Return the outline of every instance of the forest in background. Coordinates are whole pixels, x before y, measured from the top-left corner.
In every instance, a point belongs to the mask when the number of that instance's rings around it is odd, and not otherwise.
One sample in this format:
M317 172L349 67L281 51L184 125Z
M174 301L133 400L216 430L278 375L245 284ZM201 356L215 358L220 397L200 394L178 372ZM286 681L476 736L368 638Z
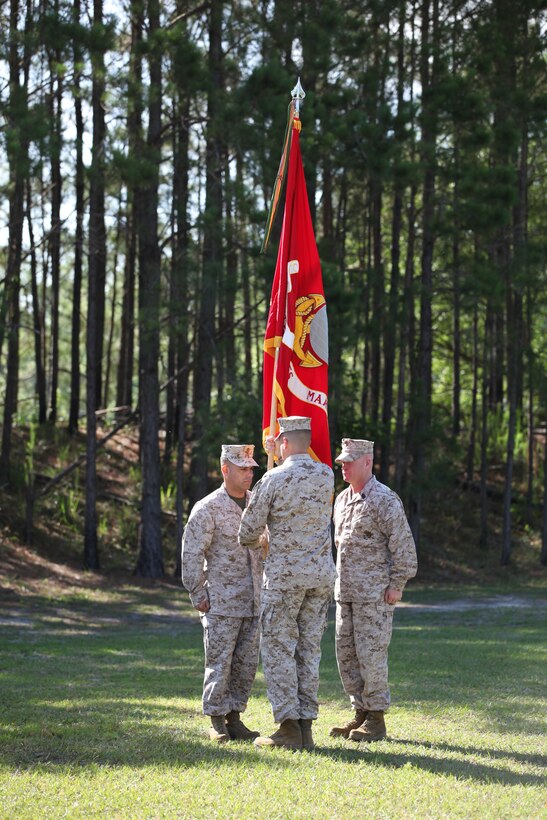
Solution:
M547 334L545 122L547 111L544 52L545 16L542 3L516 0L342 0L231 0L188 1L10 0L0 7L1 204L0 209L0 489L24 499L28 521L40 515L33 452L56 429L85 435L83 564L99 568L101 552L97 510L98 439L127 424L139 423L140 502L136 574L152 578L163 575L162 508L167 487L174 487L178 539L190 506L210 489L222 441L261 442L262 345L280 224L266 254L260 255L267 210L278 167L290 93L299 75L306 93L301 141L309 198L322 266L330 329L329 419L333 449L343 435L376 440L377 476L401 493L418 545L424 505L431 494L456 483L477 490L480 508L477 545L488 543L493 474L501 479L499 560L510 562L515 518L544 533L541 563L547 563ZM27 430L24 458L14 444L18 430Z

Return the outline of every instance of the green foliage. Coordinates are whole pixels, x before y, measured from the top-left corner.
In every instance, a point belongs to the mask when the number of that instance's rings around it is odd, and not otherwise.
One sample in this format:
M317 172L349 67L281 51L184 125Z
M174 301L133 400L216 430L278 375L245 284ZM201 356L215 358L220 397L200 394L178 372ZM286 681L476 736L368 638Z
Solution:
M35 456L37 437L37 426L35 422L30 422L28 429L28 437L25 442L24 451L24 470L25 482L28 487L30 487L34 480L34 470Z
M162 510L166 510L173 511L176 499L176 485L172 481L160 488L161 506Z
M70 370L76 253L74 94L83 105L84 209L97 158L88 156L93 132L91 78L102 80L106 131L101 159L106 221L105 327L102 368L110 377L105 403L113 404L124 338L133 334L133 397L138 396L138 340L128 304L138 305L140 248L135 234L134 189L159 185L157 256L162 258L161 337L157 361L160 383L166 383L180 363L188 377L187 436L192 437L198 337L205 337L198 325L202 300L209 299L212 393L206 444L211 480L216 481L219 444L224 440L261 440L261 346L281 221L280 212L267 255L259 255L267 207L277 171L291 88L300 74L307 96L302 109L302 149L323 272L330 324L330 415L333 435L369 435L381 441L395 427L400 356L404 352L403 436L412 450L410 423L417 400L422 318L427 325L425 294L432 299L431 350L433 423L426 433L431 452L426 475L418 478L425 492L433 491L432 475L444 485L462 468L469 430L452 441L452 398L457 366L461 377L460 409L469 424L473 377L482 388L484 344L498 394L489 420L490 458L501 466L505 453L508 385L507 340L514 331L509 307L514 297L523 318L519 344L519 407L532 401L535 421L543 420L546 388L545 186L541 164L547 106L540 19L535 5L482 2L470 10L457 3L441 8L438 21L429 20L427 44L423 16L439 6L369 0L362 3L224 3L220 65L211 90L207 7L161 6L162 26L151 37L147 7L116 5L100 24L84 6L78 21L72 3L62 2L21 8L15 24L2 17L9 35L0 45L1 67L8 78L10 56L16 56L19 82L6 85L0 94L0 111L4 120L0 149L7 170L0 182L8 210L17 191L23 216L5 221L11 231L0 251L4 268L17 245L17 226L24 222L19 278L24 319L18 327L20 347L18 397L27 419L36 415L36 339L43 341L41 356L51 390L55 294L51 279L53 247L52 198L60 192L62 217L59 322L59 424L64 425L71 396ZM147 148L147 106L160 88L150 86L150 57L161 56L161 145ZM390 332L395 336L394 391L389 421L381 420ZM219 197L215 213L203 214L213 141ZM84 218L84 262L80 314L86 322L90 226ZM75 454L61 437L57 457L42 472L52 474ZM204 230L218 239L215 262L205 265ZM79 335L81 388L89 361L82 326ZM61 159L62 189L49 186L51 161ZM517 433L516 459L523 462L527 433L524 423ZM57 91L61 96L61 138L52 130ZM456 365L454 330L455 307L459 309L460 359ZM172 506L172 475L164 478L164 503ZM431 292L422 291L430 252L432 257ZM5 301L0 299L0 335L6 336ZM28 481L28 469L12 472L19 487ZM5 361L0 362L0 395L5 395ZM175 270L182 303L173 307ZM161 419L167 411L166 390L159 395ZM379 385L375 408L370 408L372 385ZM73 502L65 498L63 515L69 520ZM213 90L215 107L207 111L207 94ZM44 325L37 335L33 311ZM391 275L397 292L392 311ZM204 270L211 278L204 298ZM133 466L136 491L142 478ZM188 437L188 453L198 445ZM422 88L424 71L432 81Z
M80 507L80 499L81 495L77 487L69 487L66 491L56 493L55 498L57 510L57 514L61 522L78 530L81 518ZM107 530L103 528L101 535L104 535Z

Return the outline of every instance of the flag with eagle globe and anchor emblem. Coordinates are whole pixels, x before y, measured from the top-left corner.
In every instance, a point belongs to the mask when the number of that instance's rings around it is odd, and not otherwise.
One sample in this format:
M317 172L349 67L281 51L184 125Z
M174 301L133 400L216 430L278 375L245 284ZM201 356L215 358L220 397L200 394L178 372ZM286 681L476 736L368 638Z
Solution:
M264 341L264 372L263 439L278 432L270 427L272 418L296 415L312 417L312 435L310 454L315 459L332 466L328 420L328 331L327 312L320 261L312 225L300 147L300 120L293 111L291 128L284 216Z

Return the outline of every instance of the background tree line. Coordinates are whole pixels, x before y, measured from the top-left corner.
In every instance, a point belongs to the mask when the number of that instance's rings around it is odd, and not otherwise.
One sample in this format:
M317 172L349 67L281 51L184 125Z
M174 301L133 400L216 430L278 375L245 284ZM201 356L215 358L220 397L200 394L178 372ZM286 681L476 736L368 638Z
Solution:
M488 540L488 478L493 465L503 468L502 564L510 560L514 486L523 487L527 517L542 507L544 524L543 562L547 562L545 481L547 412L545 178L544 132L547 98L542 58L543 4L526 0L374 0L209 0L203 3L150 0L9 0L0 8L2 82L0 92L3 205L0 256L0 388L2 420L0 484L10 485L18 468L12 457L13 426L24 422L86 432L85 564L99 567L96 509L97 439L106 418L139 420L142 479L138 574L155 577L164 572L161 537L161 483L168 469L176 475L179 535L188 506L205 494L221 441L261 441L261 347L276 253L275 236L267 255L259 255L267 207L276 173L291 89L300 74L306 92L301 139L311 208L322 263L330 326L330 422L333 447L343 435L376 439L379 477L402 494L418 542L423 501L432 486L455 477L480 490L481 544Z

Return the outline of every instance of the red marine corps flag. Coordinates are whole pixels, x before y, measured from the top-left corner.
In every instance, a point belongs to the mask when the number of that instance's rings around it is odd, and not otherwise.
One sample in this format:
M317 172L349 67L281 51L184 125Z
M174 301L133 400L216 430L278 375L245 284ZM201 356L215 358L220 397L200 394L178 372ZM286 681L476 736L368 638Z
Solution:
M265 336L264 349L263 440L270 434L276 435L276 418L292 415L309 416L312 420L312 436L310 454L316 460L332 465L327 411L328 375L328 322L320 262L312 225L299 141L301 124L296 103L293 99L290 110L287 137L274 193L265 242L268 238L282 184L283 168L288 163L286 196L283 222ZM299 82L292 94L298 100L304 96Z

